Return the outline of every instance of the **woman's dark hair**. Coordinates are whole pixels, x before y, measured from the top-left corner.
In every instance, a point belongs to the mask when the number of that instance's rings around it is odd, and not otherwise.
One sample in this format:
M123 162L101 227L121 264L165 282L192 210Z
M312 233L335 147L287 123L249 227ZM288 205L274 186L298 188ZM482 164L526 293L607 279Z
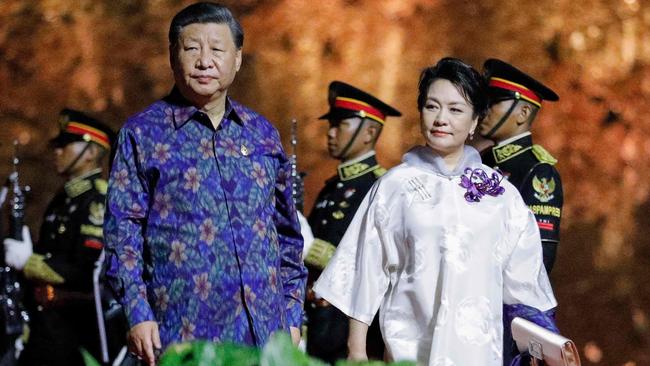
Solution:
M183 28L188 25L198 23L208 23L227 24L232 34L235 45L239 50L243 46L244 38L244 33L240 24L228 8L220 4L208 2L200 2L188 6L176 14L172 20L170 27L168 36L170 45L174 46L177 44L179 36Z
M456 86L463 97L471 103L474 112L473 116L478 117L479 121L487 115L488 107L487 84L483 76L475 69L461 60L456 58L447 57L439 60L437 64L427 68L421 72L418 88L419 89L418 100L418 109L421 111L426 101L429 87L435 79L446 79Z

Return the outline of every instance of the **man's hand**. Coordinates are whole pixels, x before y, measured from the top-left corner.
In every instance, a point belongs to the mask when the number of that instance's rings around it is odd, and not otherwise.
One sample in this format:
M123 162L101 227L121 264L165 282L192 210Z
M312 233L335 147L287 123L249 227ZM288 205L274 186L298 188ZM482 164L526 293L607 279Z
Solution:
M128 341L129 351L145 361L150 366L155 366L156 360L154 349L161 349L161 344L159 335L158 324L154 321L144 321L133 326L128 333Z
M290 333L292 341L295 346L298 346L300 342L301 338L301 333L299 328L295 327L290 327Z
M7 265L18 270L22 270L29 258L33 253L33 246L29 229L27 226L23 226L22 233L23 241L8 238L3 241L5 256L5 261Z

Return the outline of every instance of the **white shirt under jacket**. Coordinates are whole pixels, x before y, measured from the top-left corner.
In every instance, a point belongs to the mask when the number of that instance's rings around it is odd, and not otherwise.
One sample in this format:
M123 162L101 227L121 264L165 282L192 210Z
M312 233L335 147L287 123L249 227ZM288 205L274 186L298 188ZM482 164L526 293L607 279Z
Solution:
M483 164L477 151L466 145L464 155L455 172L449 172L442 159L426 146L417 146L404 155L401 164L390 170L378 180L363 201L332 259L315 285L315 291L351 318L370 324L380 305L380 325L390 360L417 360L419 365L439 366L502 365L502 304L524 304L545 311L555 307L556 303L542 259L542 250L539 231L534 217L515 188L504 179L501 183L506 192L496 197L486 195L478 202L467 202L464 197L466 189L460 186L460 177L467 167L480 168L490 175L495 171Z

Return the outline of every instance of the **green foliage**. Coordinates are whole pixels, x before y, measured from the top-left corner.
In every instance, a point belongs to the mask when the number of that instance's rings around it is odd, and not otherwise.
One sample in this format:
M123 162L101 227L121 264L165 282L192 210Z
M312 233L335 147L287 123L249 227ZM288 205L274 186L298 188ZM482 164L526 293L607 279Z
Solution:
M82 348L80 351L82 355L82 357L86 366L101 366L92 356L89 352Z
M279 332L274 334L263 349L226 343L222 344L217 344L206 341L195 341L172 345L165 351L160 360L159 366L326 366L326 364L305 354L293 345L290 338L286 333ZM335 366L387 366L383 361L356 362L340 360ZM86 366L101 366L86 351L82 350ZM390 364L390 366L415 366L415 362L400 362Z
M226 343L222 344L216 344L205 341L193 341L195 342L177 344L170 346L161 357L160 366L228 366L232 365L237 366L259 366L260 352L257 348L243 346Z
M353 361L341 360L336 363L336 366L416 366L415 362L406 361L402 361L388 364L381 361L371 361L359 362Z
M307 355L294 346L289 336L285 333L278 332L273 334L268 342L263 349L260 362L260 366L285 366L289 365L296 366L325 366L328 365Z

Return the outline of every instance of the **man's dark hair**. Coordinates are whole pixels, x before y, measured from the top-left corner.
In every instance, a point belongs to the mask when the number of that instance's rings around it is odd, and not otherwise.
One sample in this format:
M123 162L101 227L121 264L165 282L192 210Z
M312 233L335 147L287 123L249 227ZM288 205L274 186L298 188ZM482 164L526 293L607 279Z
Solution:
M230 30L235 44L238 49L242 48L244 40L244 33L240 24L228 8L220 4L208 2L200 2L188 6L176 14L172 20L170 27L168 36L170 45L174 46L177 44L179 36L183 28L188 25L198 23L208 23L227 24Z
M456 86L463 97L470 102L473 108L474 112L473 116L481 120L487 115L488 108L487 83L482 75L475 69L461 60L456 58L447 57L438 61L436 65L427 68L420 74L418 101L418 109L421 111L427 98L429 86L437 79L446 79Z

